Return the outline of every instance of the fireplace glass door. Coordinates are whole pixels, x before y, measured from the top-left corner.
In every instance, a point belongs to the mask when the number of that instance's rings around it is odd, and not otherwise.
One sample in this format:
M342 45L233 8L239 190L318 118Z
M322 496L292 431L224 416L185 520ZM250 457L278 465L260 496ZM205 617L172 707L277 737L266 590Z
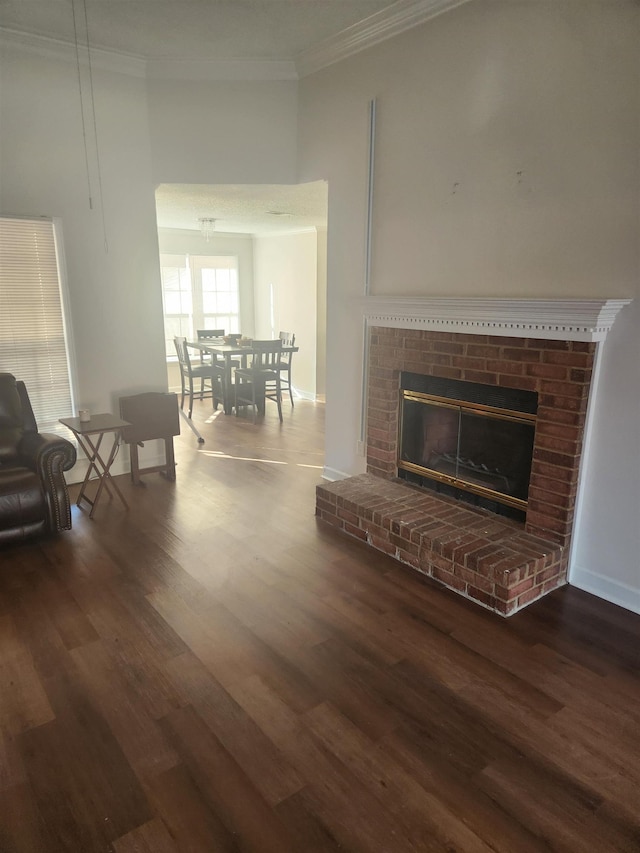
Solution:
M526 509L533 448L535 425L535 415L439 398L420 393L403 390L401 408L399 472L405 471L520 509Z

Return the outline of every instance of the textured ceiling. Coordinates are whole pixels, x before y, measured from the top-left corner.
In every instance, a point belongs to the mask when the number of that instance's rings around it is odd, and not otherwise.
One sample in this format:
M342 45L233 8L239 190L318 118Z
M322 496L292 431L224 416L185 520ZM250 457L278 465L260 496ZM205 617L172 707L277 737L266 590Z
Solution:
M0 26L7 29L74 43L74 14L79 41L85 43L87 32L91 46L152 60L292 60L303 52L392 4L388 0L0 0Z
M159 228L200 230L199 218L212 218L216 219L215 228L218 232L256 234L272 234L324 226L327 220L327 185L324 181L297 185L187 185L165 184L159 186L156 192L157 219Z

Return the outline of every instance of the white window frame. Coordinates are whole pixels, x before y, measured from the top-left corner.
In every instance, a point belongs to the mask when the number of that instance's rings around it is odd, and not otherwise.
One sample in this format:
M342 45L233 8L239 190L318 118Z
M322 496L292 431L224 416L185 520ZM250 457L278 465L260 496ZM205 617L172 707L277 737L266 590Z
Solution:
M240 331L240 292L238 268L238 257L234 255L188 255L173 253L161 253L160 257L166 353L168 362L176 360L173 338L176 333L176 325L171 330L166 320L177 320L181 335L194 340L198 329L207 329L224 328L227 334ZM237 312L221 312L205 315L204 306L203 272L207 270L231 270L237 305ZM176 269L183 270L189 283L190 304L184 312L168 312L167 307L168 300L167 271ZM181 288L181 292L186 292L187 288Z

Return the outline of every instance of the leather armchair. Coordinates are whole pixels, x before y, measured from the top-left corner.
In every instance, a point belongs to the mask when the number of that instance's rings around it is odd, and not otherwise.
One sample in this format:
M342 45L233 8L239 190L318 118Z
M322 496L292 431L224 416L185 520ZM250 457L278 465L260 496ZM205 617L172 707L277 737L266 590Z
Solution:
M70 469L76 462L76 447L67 440L52 434L39 433L25 385L9 373L0 373L0 543L24 539L71 528L70 501L63 472Z

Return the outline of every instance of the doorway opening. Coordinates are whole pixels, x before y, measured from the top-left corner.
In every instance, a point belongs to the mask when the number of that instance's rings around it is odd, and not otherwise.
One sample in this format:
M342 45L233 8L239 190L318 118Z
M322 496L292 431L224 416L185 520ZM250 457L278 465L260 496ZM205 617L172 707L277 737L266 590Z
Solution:
M225 185L161 184L155 192L162 278L168 381L171 391L181 384L172 338L177 335L194 340L198 329L225 329L226 334L237 333L249 338L273 338L281 331L294 332L299 351L296 355L293 382L297 396L320 401L325 395L326 313L326 243L328 186L325 181L293 185Z

